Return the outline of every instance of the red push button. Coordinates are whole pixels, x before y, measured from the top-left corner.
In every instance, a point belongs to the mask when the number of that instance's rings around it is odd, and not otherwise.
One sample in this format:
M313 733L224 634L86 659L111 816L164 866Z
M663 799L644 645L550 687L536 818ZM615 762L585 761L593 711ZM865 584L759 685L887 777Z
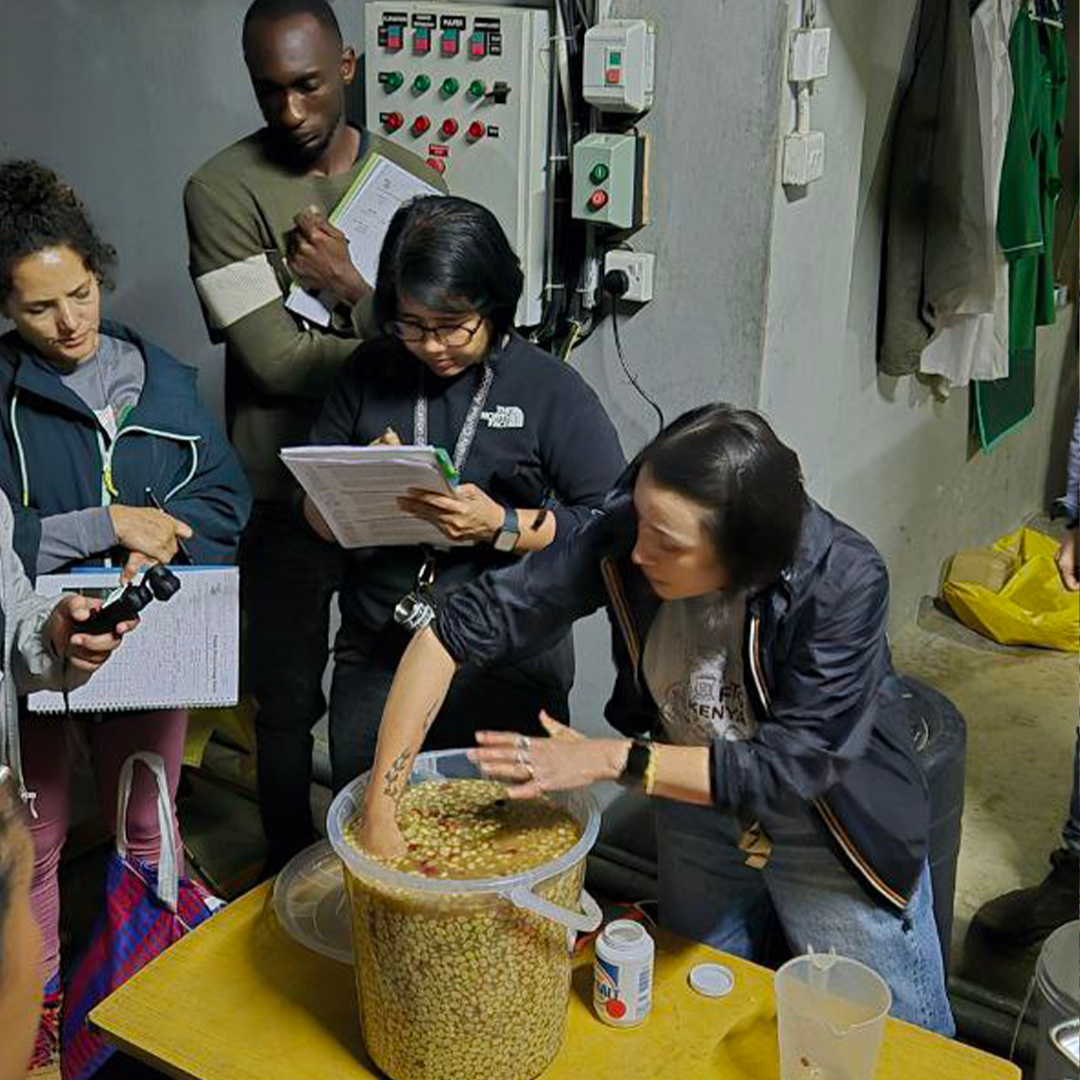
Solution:
M474 142L479 140L484 137L486 130L485 125L479 121L473 121L469 126L466 133L469 140Z
M446 164L445 159L430 157L426 160L426 164L435 171L441 174L445 172Z
M457 54L459 49L459 33L457 30L449 29L443 31L441 38L441 53L445 56L452 56Z
M417 27L413 33L413 52L419 54L426 54L430 51L431 45L430 29L426 27Z
M411 126L411 133L415 136L420 136L431 128L431 119L425 115L421 114L415 118Z
M589 209L595 212L601 210L607 205L609 198L606 192L602 189L598 189L591 194L587 204Z
M459 125L455 118L448 118L443 121L440 128L440 132L443 138L449 138L455 135L459 129Z
M621 74L619 69L608 69L606 72L606 83L610 85L615 85L619 84Z
M400 51L403 45L403 33L401 28L397 26L391 26L387 28L385 48L389 51Z
M386 114L383 120L384 126L388 132L392 132L396 131L402 127L404 123L404 118L401 113L394 111Z

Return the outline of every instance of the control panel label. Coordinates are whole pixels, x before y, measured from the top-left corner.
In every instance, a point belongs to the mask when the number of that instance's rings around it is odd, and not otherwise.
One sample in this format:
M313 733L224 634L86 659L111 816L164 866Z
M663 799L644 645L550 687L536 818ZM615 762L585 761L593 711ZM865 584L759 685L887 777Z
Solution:
M428 148L429 156L440 158L449 156L450 148L446 145L439 143L431 143Z
M487 39L489 56L498 56L502 55L502 33L489 32Z
M437 23L437 19L435 13L414 13L412 17L412 26L433 29L434 29Z
M382 26L392 25L397 26L404 26L409 24L409 16L408 12L398 12L384 12L382 18Z
M495 138L499 137L499 127L496 125L487 125L487 136L490 137Z
M442 15L439 20L439 24L442 29L454 29L462 31L466 29L467 20L465 16L449 15Z
M473 27L475 31L501 32L501 18L493 17L484 17L476 16L473 21Z

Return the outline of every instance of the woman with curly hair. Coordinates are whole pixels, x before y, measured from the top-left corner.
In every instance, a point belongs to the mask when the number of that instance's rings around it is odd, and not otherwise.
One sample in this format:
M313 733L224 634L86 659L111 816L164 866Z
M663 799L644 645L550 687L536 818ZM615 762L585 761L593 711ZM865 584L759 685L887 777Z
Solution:
M0 163L0 310L15 326L0 341L0 482L15 511L15 546L29 576L87 565L119 565L126 579L153 562L169 563L183 546L197 563L231 562L251 504L248 486L230 445L199 399L195 372L124 325L101 320L101 290L109 285L116 252L99 236L78 196L49 169L31 160ZM42 973L46 999L30 1075L58 1075L60 988L58 865L68 826L71 779L76 762L89 759L104 820L114 828L117 784L122 763L135 751L154 751L163 757L175 797L186 725L186 711L129 712L71 719L31 715L23 707L15 732L0 718L0 744L14 769L21 796L31 805L34 858L31 903L43 940ZM132 855L155 864L160 846L154 785L140 771L134 785L127 821Z

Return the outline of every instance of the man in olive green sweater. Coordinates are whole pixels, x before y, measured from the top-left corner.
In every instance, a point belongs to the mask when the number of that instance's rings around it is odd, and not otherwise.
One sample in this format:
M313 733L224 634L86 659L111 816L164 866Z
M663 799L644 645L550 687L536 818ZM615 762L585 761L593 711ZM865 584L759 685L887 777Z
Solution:
M418 157L350 124L345 118L345 88L356 76L355 50L344 46L337 20L325 0L254 0L244 17L243 54L267 126L218 153L191 176L184 193L192 276L212 340L226 344L226 417L231 437L255 492L256 504L239 552L247 637L244 684L258 699L257 742L260 803L274 869L313 838L308 799L313 726L325 710L321 679L328 659L329 607L343 570L341 549L313 538L295 511L295 488L277 455L281 446L305 444L324 397L368 326L371 287L353 267L344 237L326 218L372 153L380 153L444 191L441 178ZM310 326L285 309L284 301L294 278L314 293L328 293L337 301L328 328Z

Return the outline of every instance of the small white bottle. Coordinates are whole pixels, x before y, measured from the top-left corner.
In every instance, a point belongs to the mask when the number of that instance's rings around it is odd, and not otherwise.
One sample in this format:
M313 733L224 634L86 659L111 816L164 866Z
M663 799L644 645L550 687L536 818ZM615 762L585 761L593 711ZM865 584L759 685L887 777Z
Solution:
M611 921L596 940L595 948L593 1004L597 1016L607 1024L618 1027L635 1027L645 1020L651 1008L654 955L655 949L653 939L639 922L624 919Z

